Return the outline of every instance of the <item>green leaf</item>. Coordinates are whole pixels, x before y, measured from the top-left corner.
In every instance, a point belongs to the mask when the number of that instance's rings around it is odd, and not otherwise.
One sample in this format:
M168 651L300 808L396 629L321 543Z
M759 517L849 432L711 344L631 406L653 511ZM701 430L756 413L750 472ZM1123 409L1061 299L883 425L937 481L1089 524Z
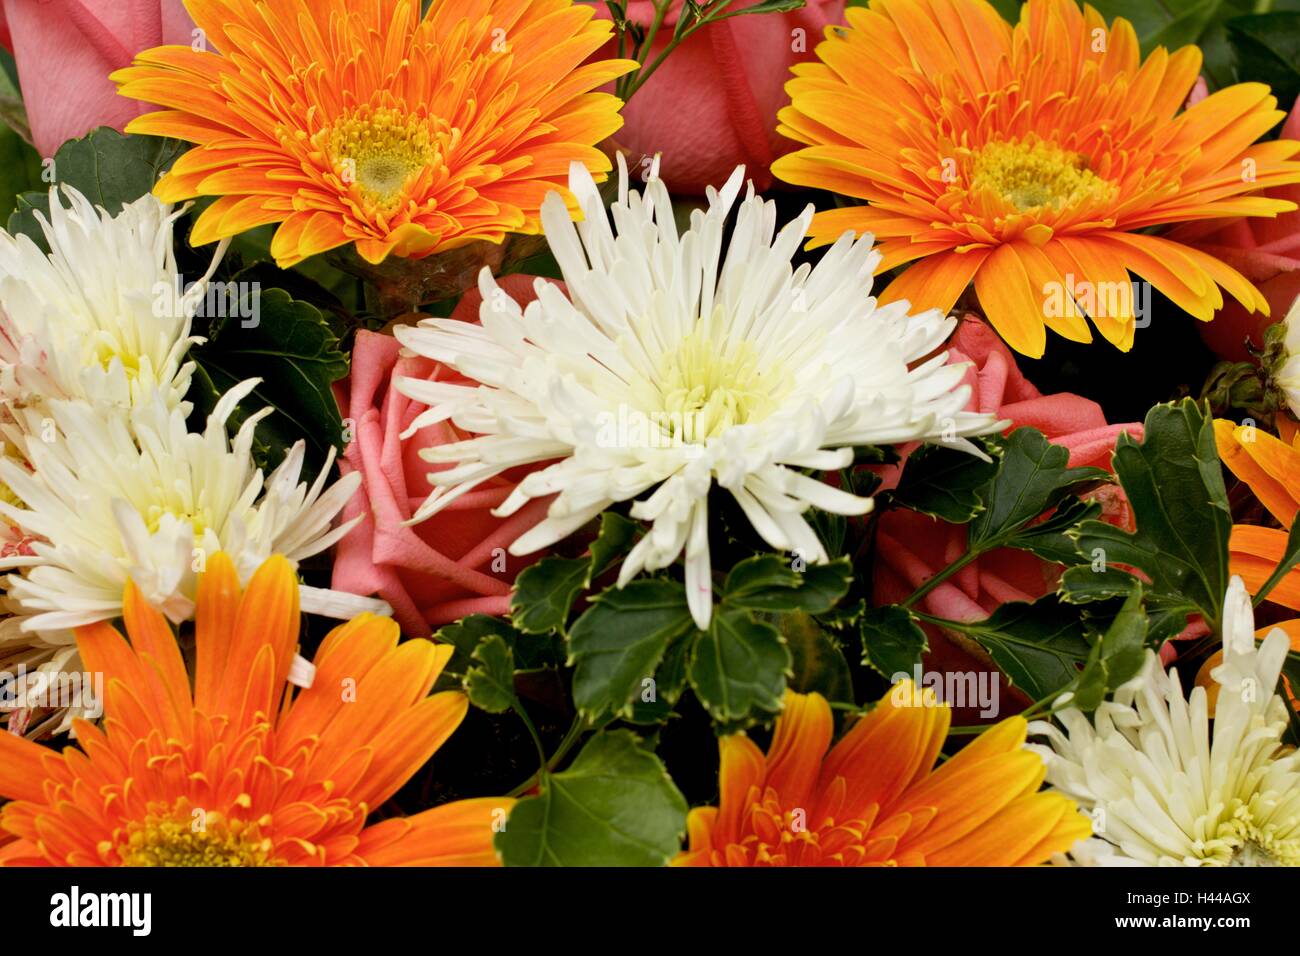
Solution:
M1204 55L1202 70L1216 89L1233 82L1231 55L1224 29L1225 20L1251 11L1256 0L1164 0L1135 3L1131 0L1096 0L1091 4L1100 11L1108 22L1118 16L1129 20L1137 33L1143 55L1147 55L1157 46L1162 46L1171 52L1186 45L1195 44L1200 46Z
M616 559L622 556L631 548L641 531L640 524L617 513L607 511L601 515L601 523L598 535L590 548L589 570L583 585L589 587L592 581L610 567Z
M724 604L714 609L709 629L695 641L690 659L689 678L698 698L715 721L726 724L743 723L779 712L792 660L790 651L780 633L769 623L755 619L748 610Z
M547 557L523 570L517 577L511 601L511 619L513 624L522 631L533 634L564 630L573 601L586 582L590 565L590 560Z
M7 220L16 207L18 195L28 190L39 189L41 185L41 160L35 150L13 128L0 128L0 220Z
M892 500L904 507L952 523L967 523L985 508L980 493L998 473L998 460L986 461L968 453L948 446L926 445L914 452L905 464Z
M53 170L55 183L74 186L93 204L101 206L112 215L119 214L123 207L150 192L162 174L187 147L179 141L148 136L126 135L107 127L99 127L83 137L66 142L55 152ZM46 249L44 238L33 212L40 210L48 217L49 197L47 187L20 195L8 223L8 231L12 234L24 233Z
M968 636L985 648L1013 686L1021 688L1031 699L1039 700L1065 688L1077 678L1079 665L1088 659L1091 647L1085 637L1078 610L1059 601L1054 594L1032 602L1008 602L983 621L968 623L949 621L922 616L922 619Z
M693 630L671 639L653 678L653 683L647 684L643 679L639 692L634 691L631 713L626 719L633 723L644 724L662 723L670 717L687 684L690 652L697 632Z
M706 17L706 22L714 22L738 16L774 13L784 13L802 9L806 4L806 0L762 0L760 2L741 9L733 10L716 15Z
M828 700L854 703L852 678L848 662L839 645L809 614L796 613L777 616L775 623L791 652L793 677L787 682L790 688L800 693L818 692Z
M728 574L723 591L722 603L731 608L764 611L801 611L812 614L826 613L844 596L852 580L852 566L845 557L823 564L808 565L802 570L796 570L783 557L773 554L759 554L737 563Z
M1139 583L1134 588L1112 624L1100 641L1094 644L1083 671L1078 677L1078 683L1072 703L1085 712L1094 711L1108 694L1138 674L1144 664L1146 653L1147 620L1142 607L1143 592Z
M1228 541L1232 524L1211 420L1190 398L1177 404L1156 405L1147 415L1141 444L1122 434L1116 445L1113 464L1134 513L1137 531L1132 534L1099 520L1084 521L1076 534L1083 556L1101 555L1107 567L1115 563L1142 570L1150 580L1152 592L1181 599L1200 608L1212 630L1218 631L1228 576Z
M312 305L293 299L282 289L248 290L234 279L246 303L256 302L255 316L228 315L212 319L207 342L190 352L202 373L195 385L208 384L208 390L196 388L191 395L197 415L207 415L218 396L239 382L255 376L263 381L242 403L230 423L233 429L248 415L269 406L277 411L258 424L258 433L270 455L264 466L273 468L297 439L306 438L310 472L320 471L330 445L342 450L345 428L330 386L348 373L348 358L338 349L339 342L320 311Z
M469 669L473 653L486 638L494 635L504 639L514 655L517 669L528 669L561 665L564 656L557 652L554 642L541 636L521 634L505 619L483 614L473 614L440 629L434 636L435 642L450 644L456 649L443 672L462 675Z
M1008 546L1029 551L1048 561L1071 566L1083 558L1079 551L1077 541L1069 533L1085 520L1096 518L1101 512L1101 504L1068 497L1048 518L1023 529L1008 542Z
M928 647L927 636L912 613L899 605L868 608L860 622L860 630L863 647L863 662L888 679L899 673L910 675Z
M986 507L971 520L968 541L972 551L994 542L1005 543L1042 514L1088 486L1107 479L1109 474L1100 468L1068 468L1069 451L1064 447L1052 444L1036 429L1021 427L1005 439L1000 465L996 475L978 494Z
M513 653L504 639L498 635L490 635L480 642L473 652L472 659L482 665L469 669L463 684L470 700L476 706L492 713L501 713L514 707L517 701L514 689L514 664Z
M656 756L640 747L638 738L627 730L600 733L591 738L568 769L545 778L541 794L518 801L503 829L494 840L506 866L663 866L679 851L688 806Z
M653 676L670 642L697 634L681 583L652 579L630 581L623 589L611 588L594 598L590 607L576 621L568 634L569 662L574 665L573 686L574 702L581 714L597 720L629 712L630 702L644 680Z
M1263 602L1274 587L1293 570L1300 561L1300 513L1297 513L1289 531L1287 541L1282 558L1270 576L1256 592L1253 599L1253 606L1257 607Z
M1138 578L1123 569L1102 565L1081 565L1066 569L1060 578L1059 593L1061 599L1069 603L1080 604L1111 599L1129 594Z
M1226 37L1233 54L1237 80L1260 82L1269 85L1281 108L1287 110L1300 94L1300 12L1273 12L1264 14L1237 17L1225 22Z

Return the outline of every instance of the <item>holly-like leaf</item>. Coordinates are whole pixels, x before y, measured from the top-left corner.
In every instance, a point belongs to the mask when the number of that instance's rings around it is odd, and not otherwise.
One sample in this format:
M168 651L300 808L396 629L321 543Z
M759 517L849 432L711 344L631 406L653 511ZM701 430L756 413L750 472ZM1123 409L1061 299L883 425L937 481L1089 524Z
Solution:
M905 608L897 605L868 608L860 620L860 631L863 648L862 661L887 679L901 672L910 675L928 646L927 637L914 615Z
M83 137L65 142L53 156L54 185L66 184L76 188L94 205L101 206L112 215L119 214L124 205L140 198L150 191L164 172L187 147L180 141L149 136L127 135L107 127L99 127ZM49 218L49 186L18 195L16 207L9 219L8 230L11 234L27 234L43 248L48 248L34 213L39 211Z
M905 464L897 487L893 493L893 500L904 507L952 523L967 523L985 508L980 495L997 473L999 465L997 460L986 461L970 453L946 446L928 445L920 448L910 456Z
M673 713L676 705L687 685L690 651L697 633L693 629L670 640L652 680L648 682L643 678L639 689L634 690L630 715L624 719L636 724L653 724L665 722Z
M639 739L627 730L599 733L591 738L568 769L545 778L540 794L517 802L503 830L495 836L495 844L506 866L663 866L680 850L688 805L655 755L641 747Z
M440 629L434 636L435 642L449 644L456 648L453 656L444 669L444 674L463 675L470 668L473 653L484 640L494 635L503 639L511 649L517 669L532 669L544 667L557 667L563 663L563 655L557 648L557 642L546 636L522 634L505 619L483 614L473 614Z
M1077 685L1072 703L1085 712L1095 710L1106 696L1139 673L1146 657L1147 621L1142 605L1143 593L1139 583L1134 588L1117 616L1102 638L1092 648L1083 671L1077 678Z
M246 416L269 406L276 411L258 424L258 433L269 452L265 467L274 467L297 439L306 438L310 471L318 472L331 445L342 451L344 428L331 385L348 373L348 358L338 349L339 342L317 307L292 299L284 290L245 288L236 275L234 288L239 290L240 306L212 319L206 333L208 341L190 352L201 373L191 394L197 416L206 416L220 395L239 382L256 376L262 382L240 405L230 424L235 429Z
M793 677L787 682L790 688L800 693L818 692L828 700L852 703L854 699L851 673L847 659L837 642L809 614L796 613L779 615L773 623L778 627L791 652Z
M792 661L789 649L777 629L765 621L756 620L750 611L724 604L714 610L709 629L695 641L690 658L689 678L698 698L715 721L725 724L744 723L779 712Z
M1150 580L1152 592L1171 598L1179 598L1199 608L1214 631L1218 629L1229 572L1228 543L1232 523L1211 420L1190 398L1180 403L1155 406L1147 415L1141 444L1124 434L1117 441L1113 463L1134 514L1137 530L1132 534L1102 521L1090 520L1080 525L1076 536L1083 556L1099 555L1107 568L1114 563L1142 570Z
M978 493L985 506L971 521L968 537L969 547L976 549L995 543L1008 544L1030 523L1071 496L1110 476L1101 468L1068 467L1069 451L1063 446L1053 445L1036 429L1021 427L1005 439L997 475Z
M1085 520L1096 518L1101 512L1100 504L1067 497L1045 520L1030 525L1019 531L1007 544L1012 547L1032 552L1045 560L1072 566L1084 557L1079 550L1077 542L1069 533Z
M514 689L514 658L510 647L502 637L494 634L481 641L473 652L472 659L480 666L472 667L465 676L464 685L471 703L484 710L495 713L501 713L514 707L517 701Z
M634 544L641 531L641 527L638 523L615 512L606 512L601 515L601 524L597 539L591 544L589 567L584 584L589 587L592 581L610 567L616 559L624 555Z
M1031 698L1037 700L1064 689L1077 678L1080 665L1088 659L1091 647L1085 636L1078 609L1059 601L1055 595L1048 595L1032 603L1012 602L1004 604L985 620L969 623L930 619L934 623L972 638L988 651L996 664L1014 686L1021 688Z
M670 641L689 638L697 633L681 583L657 579L634 580L621 589L614 587L593 598L591 606L576 620L568 635L569 659L574 666L573 691L575 705L582 714L597 720L628 712L633 697L644 679L653 677Z
M852 567L846 557L823 564L807 565L798 571L782 557L774 554L759 554L739 562L729 572L724 586L722 603L729 608L762 611L800 611L812 614L828 612L846 593L852 578Z
M590 563L587 559L574 559L547 557L523 570L517 577L511 601L511 619L513 624L526 633L536 634L564 630L573 601L586 582Z

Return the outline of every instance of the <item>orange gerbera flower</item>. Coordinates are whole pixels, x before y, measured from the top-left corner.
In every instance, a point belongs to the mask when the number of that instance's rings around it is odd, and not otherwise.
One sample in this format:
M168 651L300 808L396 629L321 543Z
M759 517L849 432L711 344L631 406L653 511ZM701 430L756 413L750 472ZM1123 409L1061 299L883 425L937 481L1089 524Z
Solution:
M1254 594L1272 574L1284 555L1289 530L1300 508L1300 433L1280 414L1278 421L1289 435L1289 440L1282 440L1253 425L1237 425L1231 421L1216 419L1214 423L1217 447L1221 459L1237 478L1247 484L1255 496L1281 525L1282 529L1242 524L1233 525L1230 540L1230 570L1241 576L1249 592ZM1267 600L1300 611L1300 568L1288 573L1269 593Z
M199 145L179 159L154 191L164 201L220 196L197 220L191 239L197 245L229 237L261 224L280 223L270 249L282 267L350 242L372 264L392 255L417 258L479 240L500 242L507 232L538 233L540 203L550 190L567 194L568 167L576 160L602 175L611 164L594 145L621 127L618 98L592 91L636 66L629 60L584 61L611 37L612 24L570 0L439 0L422 19L419 0L186 0L186 9L220 53L167 45L142 52L133 66L112 74L122 94L169 108L132 120L127 131L176 137Z
M1210 320L1223 301L1220 285L1250 310L1268 311L1265 299L1242 275L1205 253L1138 230L1182 220L1272 215L1295 208L1294 203L1250 194L1264 188L1300 181L1299 142L1254 142L1284 117L1266 85L1234 85L1179 113L1198 75L1202 54L1190 45L1170 54L1159 47L1142 63L1133 27L1120 18L1109 29L1097 11L1068 0L1029 0L1014 30L985 0L872 0L868 9L849 7L847 28L830 27L814 62L797 66L787 88L793 103L780 112L780 132L808 146L775 162L772 172L791 183L826 188L869 203L818 213L811 228L815 244L831 242L846 230L875 233L883 248L880 272L919 259L889 286L881 300L908 298L917 306L950 310L971 280L986 316L1013 349L1036 358L1045 350L1047 328L1074 341L1091 341L1086 314L1105 338L1126 351L1132 345L1135 323L1130 269L1200 320Z
M286 683L299 632L298 586L289 562L274 556L256 572L242 598L232 562L217 554L200 580L197 602L194 693L179 646L165 619L128 583L123 610L130 643L106 622L77 629L78 647L88 672L104 675L105 713L102 729L82 720L74 724L80 747L57 753L22 738L0 733L0 795L13 801L4 806L0 826L18 839L0 848L0 862L9 865L494 865L494 825L513 803L505 798L468 799L365 827L366 817L419 769L456 728L468 709L464 694L429 692L452 649L416 639L398 644L398 628L391 620L364 615L331 631L316 654L314 682L294 696Z
M689 848L673 862L691 866L852 865L1014 866L1039 864L1091 834L1091 822L1062 794L1039 792L1046 771L1041 757L1023 748L1027 731L1026 720L1016 716L991 727L935 771L933 766L949 729L950 707L936 704L933 691L918 692L912 683L904 680L827 752L833 729L830 707L821 695L788 692L767 756L742 733L721 739L720 806L693 809L688 818Z

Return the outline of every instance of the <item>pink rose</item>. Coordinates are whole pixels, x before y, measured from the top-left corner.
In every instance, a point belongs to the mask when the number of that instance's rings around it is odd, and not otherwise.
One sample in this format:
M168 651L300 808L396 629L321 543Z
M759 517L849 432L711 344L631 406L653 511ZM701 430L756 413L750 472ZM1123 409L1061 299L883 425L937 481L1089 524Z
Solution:
M636 158L662 152L661 177L673 192L702 195L708 185L720 186L741 163L759 191L771 187L770 163L797 145L776 133L776 112L790 101L784 90L792 64L809 60L827 25L843 22L844 0L810 0L804 8L784 14L754 14L730 18L701 29L681 44L640 88L623 109L625 125L613 138ZM682 2L674 0L649 54L651 62L665 46L677 22ZM628 5L628 20L647 28L655 15L650 0L633 0Z
M363 595L377 595L393 606L395 618L408 636L427 637L435 628L474 613L501 615L509 611L511 584L519 571L538 556L519 558L505 553L511 541L543 519L552 498L534 500L508 519L495 518L490 512L504 501L521 475L502 476L462 496L440 513L413 527L404 524L430 492L427 475L438 468L418 457L420 449L466 438L450 421L425 428L404 441L399 436L426 406L397 393L393 377L404 376L459 383L468 381L443 365L417 356L402 357L400 344L392 336L360 331L353 350L351 375L340 390L340 405L354 432L341 464L342 472L360 471L364 482L343 513L343 521L362 513L363 519L338 545L331 587ZM534 299L531 276L514 275L497 280L503 289L522 305ZM451 317L475 322L482 299L476 288L467 291Z
M180 0L0 0L0 38L13 51L35 146L42 156L51 157L62 143L104 125L121 129L130 119L155 107L119 96L108 74L129 65L137 52L166 43L191 45L194 25Z
M967 408L1011 420L1009 431L1026 425L1037 429L1054 443L1069 448L1069 465L1109 468L1115 442L1122 431L1141 439L1141 424L1108 425L1099 404L1071 393L1044 395L1021 374L1010 351L991 327L971 315L962 320L949 345L949 363L972 362L965 379L973 390ZM1055 588L1061 568L1026 551L1004 548L985 554L921 598L918 609L936 617L965 622L983 620L1005 602L1035 600ZM949 524L912 511L894 509L881 516L878 529L873 602L878 605L899 604L927 580L966 552L966 526ZM970 655L970 649L945 639L937 629L925 625L932 646L925 665L932 670L995 670L986 662ZM1108 486L1095 495L1102 505L1104 518L1122 526L1132 526L1127 503L1121 490ZM894 487L905 464L881 470L885 488ZM975 712L959 710L959 717L973 721ZM1002 692L1019 696L1004 685Z

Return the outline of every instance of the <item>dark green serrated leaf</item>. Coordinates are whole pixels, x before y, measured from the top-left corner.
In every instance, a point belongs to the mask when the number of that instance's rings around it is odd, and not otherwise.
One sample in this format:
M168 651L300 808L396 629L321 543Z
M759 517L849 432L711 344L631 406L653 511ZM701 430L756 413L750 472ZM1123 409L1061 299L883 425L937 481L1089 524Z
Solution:
M517 668L521 670L560 666L564 661L563 653L557 652L556 641L540 635L527 635L518 631L506 619L475 613L442 628L434 635L435 642L451 644L456 650L443 672L462 675L469 669L472 656L479 644L488 637L495 635L501 637L512 650Z
M1182 599L1200 609L1213 630L1218 630L1228 578L1228 542L1232 523L1215 442L1213 423L1191 399L1175 404L1157 405L1147 415L1141 444L1122 434L1115 447L1114 466L1132 509L1137 530L1132 534L1101 521L1090 520L1079 526L1077 539L1084 558L1100 554L1108 567L1117 564L1140 569L1150 580L1152 593Z
M537 634L564 630L574 600L587 582L590 560L547 557L523 570L517 577L511 600L511 620L516 627L527 633Z
M1069 533L1085 520L1096 518L1101 512L1100 504L1069 497L1046 519L1023 529L1007 542L1010 547L1031 552L1048 561L1066 565L1074 565L1084 557L1079 551L1077 541Z
M953 523L967 523L985 507L979 494L997 474L998 460L985 461L969 453L945 446L929 445L916 450L905 463L893 500L904 507Z
M112 215L118 214L125 204L132 202L150 192L162 174L187 147L180 141L147 136L126 135L107 127L99 127L83 137L66 142L55 152L53 168L54 184L70 185L82 193L92 204L101 206ZM44 249L46 244L35 215L37 210L48 217L49 207L48 187L20 194L8 222L8 231L12 234L27 234Z
M923 618L972 638L988 651L995 663L1013 685L1023 690L1031 699L1039 700L1063 689L1074 681L1091 651L1077 609L1058 600L1055 595L1048 595L1032 603L1008 602L983 621L966 623Z
M1079 676L1072 704L1085 712L1094 711L1107 695L1138 674L1146 658L1147 621L1142 605L1143 591L1138 584L1132 591L1118 615L1101 640L1093 646L1083 671Z
M502 831L495 836L495 844L506 866L663 866L679 851L688 806L657 757L639 746L638 738L626 730L595 734L567 770L548 776L540 794L518 801Z
M1103 564L1099 558L1097 563L1090 565L1081 565L1065 569L1061 577L1058 592L1062 600L1075 605L1124 596L1130 593L1137 578L1129 572Z
M641 531L640 524L614 512L606 512L601 515L600 529L596 540L591 544L589 568L584 584L588 588L592 581L606 570L632 547Z
M997 475L978 493L985 506L971 521L968 539L973 550L995 541L1005 543L1027 525L1074 494L1110 477L1102 468L1068 467L1069 452L1065 447L1052 444L1036 429L1023 427L1015 430L1004 440Z
M197 416L207 416L219 395L245 379L261 378L259 386L243 401L229 423L233 430L249 415L269 406L276 412L260 422L256 431L268 450L268 461L258 463L273 468L297 440L306 439L309 470L313 475L321 469L330 446L342 451L344 436L342 419L331 385L348 373L348 359L321 312L310 304L294 300L280 288L249 292L249 303L256 294L258 314L255 319L231 315L214 318L206 333L208 341L190 352L202 373L201 382L210 383L211 393L197 387L191 395Z
M575 705L582 714L598 720L626 712L635 693L641 688L643 680L653 677L670 642L697 633L681 583L653 579L632 581L622 589L612 588L593 598L592 604L575 622L568 635L569 660L574 665L573 692Z
M722 603L729 608L765 611L801 611L812 614L828 612L847 591L852 579L852 566L845 557L827 563L809 565L798 571L780 555L760 554L737 563L728 574L723 591Z
M642 724L662 723L670 717L687 684L690 652L697 632L692 630L670 641L654 674L653 682L648 684L643 680L639 691L634 691L631 712L625 719L633 723Z
M788 682L790 689L803 694L817 692L828 700L852 703L854 699L851 671L847 659L838 644L809 614L796 613L775 615L773 622L785 639L791 654L793 675Z
M465 676L464 685L471 703L484 710L495 713L500 713L512 708L517 700L514 689L514 658L510 647L501 636L493 634L483 639L473 651L472 660L481 666L472 667Z
M755 619L748 610L723 604L714 610L709 629L696 640L692 650L689 672L690 683L704 707L717 722L732 725L761 719L779 711L791 664L791 654L782 636L771 624Z
M894 605L866 609L859 623L863 649L863 662L885 677L891 679L899 672L910 676L928 646L927 637L914 615L905 608Z

